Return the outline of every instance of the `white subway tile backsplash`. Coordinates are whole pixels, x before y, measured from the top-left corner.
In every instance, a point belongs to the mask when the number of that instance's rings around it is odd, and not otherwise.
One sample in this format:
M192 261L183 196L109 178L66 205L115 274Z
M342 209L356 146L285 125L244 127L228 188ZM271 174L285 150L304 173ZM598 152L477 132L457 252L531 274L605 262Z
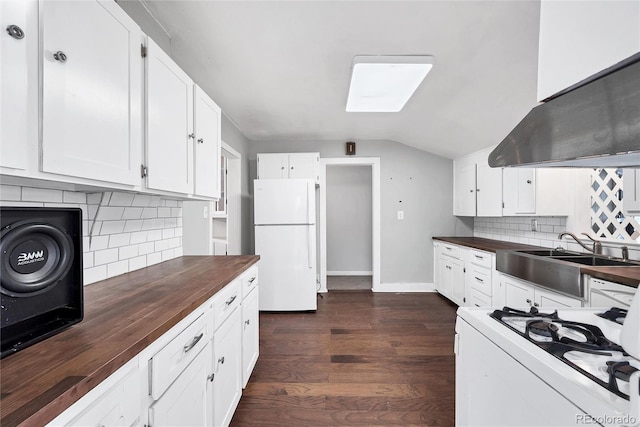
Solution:
M122 219L122 216L124 212L124 207L108 206L101 206L98 210L96 220L118 220Z
M113 192L109 202L109 206L131 206L133 202L135 196L134 194L118 192Z
M120 192L90 192L56 190L32 187L25 187L2 184L0 188L0 202L1 206L66 207L76 207L82 210L84 285L88 284L151 265L182 255L182 202L164 199L158 196Z
M100 231L100 235L105 235L122 233L124 231L124 227L127 221L104 221Z
M5 185L0 185L0 200L5 201L21 201L21 187L17 186Z
M63 191L63 202L68 203L86 204L87 202L87 194L85 193L79 192Z
M129 259L129 271L132 271L143 268L147 266L147 257L143 255L144 256L140 256L133 258Z
M118 261L118 248L111 248L113 249L108 249L95 251L94 256L94 261L95 265L99 265L108 264L113 262Z
M111 263L107 265L107 276L108 278L123 274L128 272L129 265L128 260L122 260L124 261L119 261Z
M525 244L547 247L556 247L558 233L564 230L566 223L566 217L502 217L500 218L476 218L474 224L474 236ZM538 231L531 231L531 223L532 219L536 219L538 224Z
M130 233L123 233L121 234L113 234L109 236L109 248L128 246L130 243L130 237L131 237Z
M62 192L61 190L57 190L37 188L27 187L22 187L22 201L45 202L56 202L60 203L63 201Z
M101 265L101 266L89 268L85 268L83 272L84 286L101 280L105 280L107 277L107 265Z

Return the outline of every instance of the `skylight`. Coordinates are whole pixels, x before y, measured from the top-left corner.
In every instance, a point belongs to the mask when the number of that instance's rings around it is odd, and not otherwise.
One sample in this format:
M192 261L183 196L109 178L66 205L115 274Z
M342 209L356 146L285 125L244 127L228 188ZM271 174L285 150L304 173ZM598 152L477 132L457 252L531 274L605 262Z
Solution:
M433 66L433 56L419 56L354 56L351 80L346 108L346 112L399 112L410 98Z

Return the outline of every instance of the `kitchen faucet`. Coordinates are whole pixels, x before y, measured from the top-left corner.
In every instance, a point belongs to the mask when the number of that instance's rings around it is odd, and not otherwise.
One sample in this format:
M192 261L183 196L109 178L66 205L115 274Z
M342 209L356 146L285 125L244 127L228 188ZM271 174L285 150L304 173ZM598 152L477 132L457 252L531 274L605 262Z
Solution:
M567 235L573 238L575 241L577 243L585 249L594 253L598 255L602 253L602 246L600 242L596 240L591 237L586 233L580 233L586 237L593 242L592 248L590 248L580 241L573 233L564 231L557 236L560 240Z

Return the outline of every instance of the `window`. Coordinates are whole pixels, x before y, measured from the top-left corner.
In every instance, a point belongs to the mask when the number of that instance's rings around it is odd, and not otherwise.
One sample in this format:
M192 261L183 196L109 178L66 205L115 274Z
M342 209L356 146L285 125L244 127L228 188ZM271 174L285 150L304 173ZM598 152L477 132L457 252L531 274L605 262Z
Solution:
M619 241L640 242L640 216L625 216L623 209L623 169L594 169L591 178L591 229L596 236L602 239Z

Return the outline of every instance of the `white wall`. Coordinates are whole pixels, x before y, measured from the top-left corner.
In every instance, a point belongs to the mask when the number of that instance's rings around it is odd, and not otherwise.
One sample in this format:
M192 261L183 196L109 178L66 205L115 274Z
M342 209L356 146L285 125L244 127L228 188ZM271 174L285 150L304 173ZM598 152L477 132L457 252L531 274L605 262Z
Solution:
M84 285L85 285L165 261L182 255L182 202L149 195L116 192L89 193L5 185L0 185L0 206L75 207L82 209Z
M389 284L416 283L433 283L433 236L469 236L473 234L473 219L453 217L453 161L448 159L389 140L357 141L357 157L379 157L381 161L381 283ZM266 152L319 152L322 159L345 157L345 140L317 141L252 141L250 145L251 178L256 178L256 154ZM396 220L397 210L405 211L405 219L401 221Z
M371 166L327 166L326 177L327 269L329 274L338 275L345 272L372 272L372 179Z

